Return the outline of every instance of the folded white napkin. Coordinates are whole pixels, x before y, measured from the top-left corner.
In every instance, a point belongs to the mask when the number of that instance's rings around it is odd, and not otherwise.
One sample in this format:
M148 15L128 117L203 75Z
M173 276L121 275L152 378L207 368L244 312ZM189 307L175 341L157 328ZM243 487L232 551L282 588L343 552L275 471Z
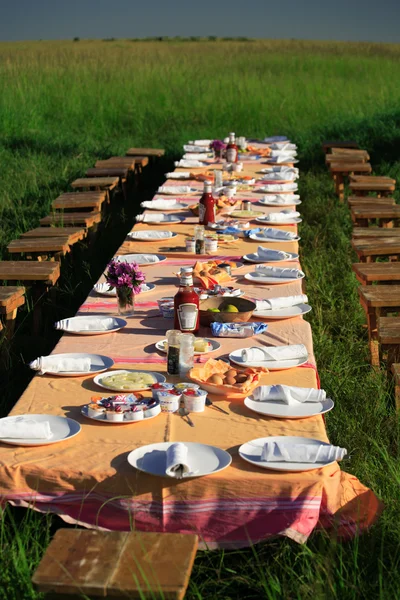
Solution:
M256 265L255 268L256 272L256 276L263 277L275 277L280 278L295 279L304 277L304 273L300 269L292 268L271 267L263 265Z
M184 159L182 160L191 160L202 161L208 158L208 154L206 153L185 153L182 158Z
M283 308L292 307L304 303L308 303L308 298L306 294L297 295L284 297L273 298L262 300L256 300L256 311L274 310Z
M207 166L206 163L202 162L198 160L189 159L185 160L181 159L180 161L175 161L175 163L174 163L176 167L185 168L199 168Z
M295 158L297 154L296 150L284 150L281 148L277 149L271 151L270 157L274 158L275 157L288 156L292 156L290 157Z
M273 228L263 228L259 234L257 235L259 235L266 238L272 238L286 240L292 240L297 238L295 237L297 237L295 233Z
M281 154L274 156L270 156L267 158L267 162L279 164L280 163L289 163L293 162L296 156L297 155L293 155L293 153L281 153Z
M149 201L145 201L141 203L141 207L149 209L154 209L158 210L159 209L172 210L175 208L179 209L182 205L175 199L164 199L160 198L155 200Z
M52 436L50 425L48 421L38 422L32 418L20 416L14 419L5 418L0 420L0 438L27 439L50 439Z
M263 178L263 181L267 181L269 182L274 181L278 182L283 181L295 181L299 176L296 172L290 171L280 171L282 172L278 172L266 173Z
M298 184L296 183L272 183L270 184L266 184L259 188L258 187L258 191L269 193L270 192L294 192L298 190Z
M87 317L83 318L79 317L77 318L65 319L55 323L55 328L59 330L72 331L106 331L118 327L118 322L116 319L107 317L102 318L98 317Z
M288 405L295 405L298 403L313 402L313 403L326 401L326 394L325 390L283 385L264 385L256 388L253 393L253 399L260 401L281 401Z
M138 240L146 239L150 240L163 239L167 239L173 237L173 233L169 231L145 230L141 230L139 231L134 231L127 234L127 237L134 239L140 239Z
M191 144L187 144L183 146L184 151L188 153L206 153L210 150L206 147L201 145Z
M296 218L300 217L300 212L287 209L286 210L278 212L271 213L262 217L262 220L269 222L280 222L291 221Z
M162 213L154 214L156 213L149 213L145 214L141 214L136 216L135 218L137 222L151 223L168 222L175 221L176 219L171 215L166 214Z
M297 145L289 142L285 143L279 143L275 142L270 145L271 149L274 150L278 150L281 152L292 152L297 150Z
M167 179L176 179L181 180L190 179L190 172L188 171L184 171L180 172L171 172L165 173L166 180Z
M153 254L128 254L126 255L119 255L114 258L119 262L134 263L141 264L154 264L160 262L160 260L157 255Z
M284 205L293 205L295 201L300 200L300 195L291 193L287 194L284 194L268 194L262 198L262 203L269 205L275 205L279 206Z
M266 442L263 448L261 456L261 460L265 462L283 462L306 463L324 463L336 460L337 461L341 460L348 454L346 449L331 445L319 444L302 444L279 442Z
M190 193L194 191L190 186L160 186L157 193L160 194L173 195L186 194Z
M141 284L141 292L146 292L150 290L150 287L146 284Z
M270 143L283 142L289 141L287 137L285 136L272 136L264 138L264 142L270 144Z
M188 143L193 145L200 146L210 146L212 142L212 140L206 139L201 139L199 140L189 141Z
M166 452L166 475L179 479L191 474L191 469L188 463L188 447L183 443L179 442L170 445Z
M299 169L295 167L290 167L285 165L282 165L278 166L271 166L261 169L260 172L268 174L269 173L292 173L292 172L298 175L299 175Z
M49 356L42 356L29 363L30 368L39 371L40 374L44 374L47 372L57 373L62 372L89 372L91 367L91 362L90 358L61 358L57 355L53 355Z
M254 347L243 349L241 354L243 362L247 363L251 362L272 361L295 360L293 359L308 358L308 353L306 347L302 344L298 344L294 345L290 345L273 347Z
M274 261L277 260L287 260L291 255L283 251L268 249L258 245L257 253L256 253L259 258L266 261L270 260Z

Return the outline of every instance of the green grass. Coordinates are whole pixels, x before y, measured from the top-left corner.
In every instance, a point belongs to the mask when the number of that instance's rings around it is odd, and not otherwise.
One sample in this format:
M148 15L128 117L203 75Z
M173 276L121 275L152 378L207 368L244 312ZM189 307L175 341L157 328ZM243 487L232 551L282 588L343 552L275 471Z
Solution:
M374 490L385 502L385 511L370 532L345 544L324 533L314 534L304 547L287 540L275 540L245 551L199 553L186 598L224 600L237 599L391 599L400 597L399 423L393 407L393 390L384 370L375 371L369 367L366 331L351 265L354 259L349 242L351 225L347 207L337 204L318 143L326 137L354 137L370 152L375 172L399 176L397 150L400 137L400 46L389 45L282 42L117 42L43 42L0 45L0 163L0 253L11 238L34 225L48 211L51 200L98 158L124 152L130 146L158 146L167 148L167 162L181 153L181 144L189 139L225 135L230 130L251 136L286 132L300 145L302 198L301 261L307 275L307 290L313 309L310 316L321 384L336 401L335 410L327 416L328 433L333 442L349 449L351 458L344 461L344 468ZM58 518L7 508L0 523L2 566L0 573L0 600L15 600L36 598L28 580L59 522ZM10 379L9 402L19 394L21 383ZM146 183L142 194L150 193L155 181ZM64 293L76 294L72 284Z

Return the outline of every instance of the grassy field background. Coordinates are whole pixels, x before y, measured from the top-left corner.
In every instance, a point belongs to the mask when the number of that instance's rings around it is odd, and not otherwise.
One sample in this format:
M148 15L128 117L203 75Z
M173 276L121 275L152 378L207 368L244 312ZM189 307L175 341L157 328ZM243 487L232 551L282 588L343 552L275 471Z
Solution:
M38 219L48 213L51 201L99 158L124 153L129 146L158 146L167 148L166 169L181 153L181 146L188 139L225 136L230 129L248 137L287 133L299 146L300 155L302 208L301 242L302 264L307 274L307 290L313 309L310 316L321 383L337 403L326 422L332 442L348 448L351 457L342 465L374 490L385 501L386 511L369 533L343 544L323 533L314 534L305 547L280 539L242 552L213 552L198 554L187 598L191 599L327 599L400 598L399 423L393 407L393 391L384 371L373 371L369 366L364 318L358 302L357 284L350 267L354 259L349 243L351 224L347 208L338 204L324 165L319 142L325 138L354 137L370 152L375 173L400 175L397 155L400 139L400 45L262 41L246 42L191 42L73 41L0 44L0 256L6 257L5 243L38 223ZM35 599L29 578L59 522L58 518L7 508L0 523L2 566L0 573L0 600ZM13 379L8 386L3 412L16 400L18 387ZM140 191L144 195L153 191L160 173ZM70 287L71 307L78 305L74 289Z

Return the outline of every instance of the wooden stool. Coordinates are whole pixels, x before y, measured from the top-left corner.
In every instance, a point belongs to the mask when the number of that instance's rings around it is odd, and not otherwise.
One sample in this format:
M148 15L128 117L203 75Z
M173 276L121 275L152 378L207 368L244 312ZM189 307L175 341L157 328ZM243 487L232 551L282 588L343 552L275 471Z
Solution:
M118 186L119 178L114 176L115 177L95 177L79 178L75 180L71 183L71 187L76 190L102 190L106 192L107 196L107 202L110 202L111 196L111 191L115 189Z
M357 239L364 238L368 239L375 238L383 238L396 237L400 236L400 227L388 228L378 227L374 227L355 227L352 232L352 239Z
M58 529L32 578L32 582L38 591L49 594L46 598L71 600L82 595L89 596L94 600L100 598L183 600L188 585L197 549L198 539L196 535L184 534L100 531L73 529Z
M390 372L392 364L400 363L400 317L380 317L378 321L378 339L380 346L380 357L386 356L387 368Z
M400 365L399 363L395 363L391 365L391 370L394 377L395 387L395 402L396 410L400 410Z
M386 197L382 198L378 198L373 196L349 196L347 201L350 208L353 207L366 207L377 208L383 206L393 206L396 204L394 198Z
M364 196L368 195L372 192L376 192L378 197L381 196L387 196L391 194L395 191L395 183L374 180L372 175L369 179L365 178L364 180L350 181L349 186L350 190L357 196Z
M368 227L372 221L377 221L379 227L391 227L394 220L400 219L400 205L395 205L391 206L387 206L371 207L367 206L361 207L351 207L351 216L355 227Z
M359 147L358 143L356 141L352 140L341 140L343 141L338 140L334 141L330 140L327 140L322 143L322 148L325 153L331 152L333 148L348 149L358 149Z
M334 179L335 183L335 191L338 196L340 201L344 201L344 178L349 176L350 174L359 173L365 173L367 174L372 172L372 168L369 162L364 162L366 163L356 162L351 163L347 162L333 162L330 166L330 171Z
M359 175L353 174L355 175L350 175L350 180L354 182L361 182L382 183L386 183L396 185L396 180L386 176L372 175L362 175L364 174Z
M138 161L138 165L136 165L136 159L133 157L123 157L115 156L105 160L100 160L95 163L95 168L108 169L128 169L128 176L134 175L135 183L138 183L139 175L143 165L139 157Z
M87 235L87 231L85 228L65 227L39 227L21 234L20 238L35 238L52 237L69 236L70 243L74 243L83 240Z
M61 236L57 237L33 238L23 238L11 241L7 246L8 252L11 254L24 254L26 259L36 260L40 261L44 259L59 260L61 256L65 256L71 249L70 239L69 236Z
M377 322L380 316L384 316L389 312L398 312L400 309L400 286L394 285L386 285L370 286L360 286L358 289L361 304L367 316L367 320L369 339L369 345L371 356L371 363L374 367L379 365L379 346L377 336Z
M88 209L88 211L101 212L102 205L106 201L107 195L106 191L99 191L97 192L81 192L65 193L61 195L52 202L52 208L56 210L75 210Z
M374 237L376 238L370 238L352 239L351 244L358 257L361 262L368 262L366 263L374 262L379 257L389 257L390 260L397 260L400 254L400 237L386 238Z
M325 158L325 162L328 166L333 163L365 163L370 160L369 154L365 151L360 150L357 154L355 152L350 154L351 153L334 153L326 154Z
M370 285L374 282L382 284L388 284L396 282L400 282L400 262L379 262L375 263L354 263L352 266L358 281L363 285Z
M69 227L80 227L90 228L101 222L101 213L78 213L57 213L55 212L39 220L42 226Z
M15 322L17 314L17 309L25 303L25 287L7 286L0 286L0 315L4 325L0 321L2 334L7 340L11 340L14 330Z
M127 156L134 156L155 157L159 157L164 156L165 152L165 150L163 149L147 148L130 148L126 153Z

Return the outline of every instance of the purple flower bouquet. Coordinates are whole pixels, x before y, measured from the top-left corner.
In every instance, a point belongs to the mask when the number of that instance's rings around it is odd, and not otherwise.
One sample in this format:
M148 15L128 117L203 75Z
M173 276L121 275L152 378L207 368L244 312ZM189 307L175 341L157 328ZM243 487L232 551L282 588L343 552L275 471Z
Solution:
M141 292L141 287L145 280L145 275L134 261L133 263L120 262L114 259L108 265L106 275L106 281L110 288L115 288L117 293L119 314L126 316L133 316L134 306L134 297Z

